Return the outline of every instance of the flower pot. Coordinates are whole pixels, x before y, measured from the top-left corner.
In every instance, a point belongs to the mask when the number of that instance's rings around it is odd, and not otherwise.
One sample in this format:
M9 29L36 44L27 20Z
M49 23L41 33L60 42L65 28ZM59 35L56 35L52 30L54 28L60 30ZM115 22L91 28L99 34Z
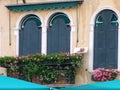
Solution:
M68 83L65 76L59 76L58 81L54 83L57 84L68 84Z

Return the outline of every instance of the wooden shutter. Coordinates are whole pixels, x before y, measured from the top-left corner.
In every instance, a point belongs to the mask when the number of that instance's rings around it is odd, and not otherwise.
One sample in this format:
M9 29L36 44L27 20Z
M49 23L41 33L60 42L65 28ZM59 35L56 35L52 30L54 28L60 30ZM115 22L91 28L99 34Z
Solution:
M118 64L117 65L118 55L118 26L117 22L113 24L113 20L114 16L116 17L114 12L110 10L105 10L101 12L100 12L97 18L96 17L96 21L94 33L94 69L97 68L111 68L116 69Z
M32 54L41 53L41 30L42 29L38 28L36 21L35 23L35 20L30 20L32 19L28 20L27 20L24 26L24 28L21 28L20 32L19 30L19 55L22 56L20 55L25 55L25 56L29 54Z
M64 20L65 19L58 18L55 20L54 21L51 27L51 28L48 29L47 34L47 54L57 53L66 52L70 52L70 28L68 28Z

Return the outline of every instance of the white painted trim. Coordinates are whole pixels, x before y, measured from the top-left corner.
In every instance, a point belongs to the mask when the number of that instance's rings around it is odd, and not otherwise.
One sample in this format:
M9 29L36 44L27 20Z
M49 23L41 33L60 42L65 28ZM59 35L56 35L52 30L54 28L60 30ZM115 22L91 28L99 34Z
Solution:
M50 20L52 15L53 16L55 13L60 13L58 12L66 14L67 16L70 20L71 32L70 33L71 37L70 38L70 53L74 52L72 50L73 46L72 48L72 34L75 30L75 26L73 24L73 20L70 14L67 12L63 10L53 10L55 11L51 11L50 14L49 12L46 18L45 19L45 25L46 29L45 32L47 33L47 27ZM47 34L44 35L46 35L46 39L45 37L46 40L43 40L46 41L46 42L44 42L44 43L46 47L45 49L44 47L44 50L48 50L47 49ZM48 51L43 51L46 52Z
M19 54L19 29L15 28L14 30L14 34L16 37L16 56L20 55Z
M58 12L66 14L67 16L70 20L70 25L72 26L73 25L73 21L71 15L67 12L63 10L55 10L50 12L49 12L46 18L45 19L45 26L47 26L51 18L51 16L55 14L56 13L60 13Z
M0 24L0 57L2 53L2 39L3 41L2 36L2 26Z
M75 32L76 28L75 29L75 25L71 25L71 29L70 36L71 34L70 41L70 53L74 53L73 48L73 44L72 46L73 42L73 32Z
M43 23L43 18L40 16L38 15L40 14L32 11L28 12L26 12L19 17L16 24L16 28L14 30L14 35L16 35L16 54L18 57L19 53L19 32L22 20L25 16L29 15L33 14L31 15L35 15L39 17L41 22L41 26L43 26L44 22Z
M94 28L96 16L99 15L97 14L103 10L108 9L113 11L117 14L118 18L119 27L118 28L118 70L120 70L120 63L119 65L120 61L120 31L119 33L120 29L120 15L119 11L112 7L108 6L104 7L103 7L96 10L91 19L90 24L90 30L89 34L90 32L89 43L89 65L88 69L91 73L93 70L93 58L94 50L93 52L94 44L93 46L94 40Z
M41 47L42 52L41 53L46 55L47 51L47 43L46 45L47 39L47 34L46 36L47 32L47 28L48 27L44 26L42 28L42 43L41 41L42 46L41 44L42 48Z

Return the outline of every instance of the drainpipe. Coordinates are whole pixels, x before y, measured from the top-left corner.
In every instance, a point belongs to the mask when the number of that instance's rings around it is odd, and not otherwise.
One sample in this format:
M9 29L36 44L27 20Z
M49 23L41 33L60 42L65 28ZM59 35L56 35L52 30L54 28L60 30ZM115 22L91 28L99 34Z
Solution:
M9 46L11 46L11 12L9 10Z
M18 0L16 0L16 1L18 5Z
M77 26L76 24L77 30L77 36L76 39L77 37L76 44L76 48L78 46L79 40L79 3L76 7L76 22Z
M24 4L25 2L26 4L26 0L22 0Z

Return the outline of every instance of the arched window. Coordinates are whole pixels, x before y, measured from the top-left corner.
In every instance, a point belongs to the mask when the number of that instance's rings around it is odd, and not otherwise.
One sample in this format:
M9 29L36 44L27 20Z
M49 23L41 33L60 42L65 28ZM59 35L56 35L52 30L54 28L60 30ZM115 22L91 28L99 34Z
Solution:
M93 59L94 59L93 63L93 67L94 69L99 68L108 68L117 69L118 67L118 62L117 64L118 60L118 23L117 21L118 19L115 12L111 10L106 9L106 10L101 11L97 16L95 21L94 34L94 50L93 48L94 54Z
M37 27L41 27L41 22L39 18L40 17L38 17L35 15L29 15L25 17L22 22L21 27L22 28L24 28L25 25L28 21L33 20L36 22L37 26Z
M21 30L19 30L19 55L22 56L20 55L25 55L25 56L29 54L32 54L41 53L41 22L39 18L40 17L38 17L35 15L27 15L23 20L21 24Z
M47 29L47 54L57 53L66 52L70 52L70 33L71 29L69 25L70 23L70 21L68 17L66 17L68 16L62 13L57 13L55 14L51 17L51 18L49 22L49 25L47 26L51 26Z
M55 20L59 18L60 20L60 18L63 19L64 19L66 25L69 25L70 24L70 20L69 19L65 14L61 13L58 13L54 15L51 19L49 23L49 26L53 26L52 25L54 21Z

